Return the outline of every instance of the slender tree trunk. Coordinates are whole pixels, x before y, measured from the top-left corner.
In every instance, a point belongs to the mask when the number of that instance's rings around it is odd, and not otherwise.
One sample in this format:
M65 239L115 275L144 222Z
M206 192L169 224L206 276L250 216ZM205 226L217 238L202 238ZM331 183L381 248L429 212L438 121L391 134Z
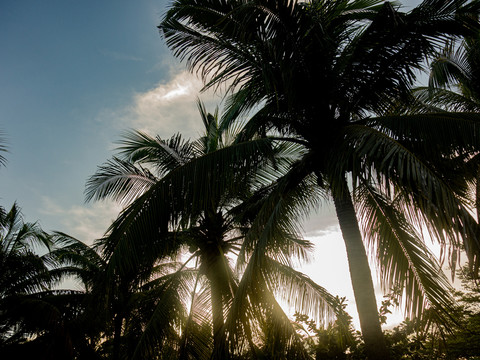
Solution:
M344 191L340 195L335 193L334 200L335 206L346 249L352 285L359 317L362 334L365 344L366 354L369 360L380 360L389 359L389 354L381 328L370 268L368 263L368 259L362 239L350 193L345 181Z
M227 353L225 345L224 326L223 301L223 286L222 282L224 278L222 275L223 273L223 267L221 263L220 254L213 263L208 276L210 284L213 324L213 333L214 347L212 359L216 360L227 359Z
M114 329L113 346L113 350L112 359L115 360L119 360L120 358L120 353L121 337L123 318L120 314L117 314L114 319Z
M223 314L222 297L221 293L216 285L212 284L211 287L211 293L212 298L211 300L212 304L213 326L214 351L214 358L218 358L217 354L221 353L221 349L223 346L223 337L222 335L224 322L223 319Z

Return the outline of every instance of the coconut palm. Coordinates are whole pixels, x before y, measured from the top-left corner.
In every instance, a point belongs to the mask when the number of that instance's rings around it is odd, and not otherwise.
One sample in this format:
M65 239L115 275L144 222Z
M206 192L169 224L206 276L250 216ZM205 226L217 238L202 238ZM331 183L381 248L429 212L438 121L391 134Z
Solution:
M238 114L256 107L260 109L245 128L245 136L273 131L305 147L304 157L281 180L283 194L308 176L314 175L319 188L327 192L334 203L346 247L356 302L368 357L374 359L388 358L379 322L370 270L363 240L375 250L384 289L397 284L404 288L408 314L419 316L426 305L447 306L448 300L442 287L447 285L416 229L425 226L444 246L448 240L458 247L460 233L471 254L478 254L479 244L469 233L468 212L461 200L466 190L460 183L455 196L451 186L433 164L446 159L456 150L475 155L478 148L477 116L462 117L444 113L413 116L372 117L376 113L382 113L399 99L408 98L411 87L424 59L452 37L468 35L477 27L478 2L457 0L444 1L428 0L405 14L388 2L369 0L305 1L267 0L257 1L177 0L171 6L159 27L168 45L178 57L186 61L189 68L205 79L207 88L226 84L233 93L229 99L230 113Z
M35 247L42 247L48 250L52 244L48 234L43 231L37 223L25 223L20 209L15 203L10 210L0 220L0 267L1 271L0 288L0 298L4 299L13 294L28 294L39 290L43 290L48 284L49 280L47 269L41 258L35 251Z
M18 204L14 204L7 214L2 214L0 222L0 346L5 347L9 344L18 342L34 333L24 328L22 319L26 312L22 304L29 296L46 290L52 283L47 264L37 251L48 251L53 244L48 234L43 231L37 223L25 223Z
M95 358L95 346L98 342L101 331L98 321L99 317L86 318L86 311L88 296L88 284L92 282L95 265L92 264L99 259L98 255L92 257L93 250L77 240L61 233L47 234L35 223L25 223L18 207L16 203L2 221L1 254L1 275L0 320L1 340L0 345L2 354L6 359L36 357L40 352L47 358L55 359L66 358ZM53 289L69 276L77 276L84 281L86 291Z
M271 173L282 170L296 156L293 147L282 148L282 157L271 150L271 140L261 139L227 146L235 137L235 131L225 126L228 121L220 122L217 111L212 115L199 103L200 114L205 127L205 134L198 141L184 141L178 134L167 141L138 132L128 133L120 148L122 158L116 157L101 167L87 184L87 199L101 199L109 197L129 205L111 227L108 235L100 245L109 264L111 272L124 279L126 273L139 279L138 284L151 290L154 308L139 340L135 356L146 356L161 344L161 339L175 339L175 325L180 334L174 346L180 358L189 358L194 350L198 358L211 357L221 359L238 354L253 354L261 352L262 329L268 328L276 333L276 339L282 343L284 352L299 358L306 356L300 340L290 322L275 299L274 292L286 284L291 289L284 294L298 307L310 312L319 309L316 316L329 318L332 314L328 307L333 298L322 288L303 275L287 266L293 253L303 259L309 244L296 236L288 219L284 220L285 228L270 236L244 242L256 208L263 206L262 200L271 190L268 186L272 178ZM173 259L186 248L189 252L182 264L170 273L156 277L152 272L158 265ZM205 338L205 328L211 328L211 338ZM237 270L233 266L233 259L238 255ZM266 165L273 159L275 169ZM265 160L265 154L271 154L272 159Z
M43 328L42 342L50 345L46 348L55 353L55 348L61 348L62 342L67 344L70 352L75 358L86 359L95 359L101 357L96 350L106 336L106 312L99 295L99 287L106 284L102 282L105 263L99 254L91 247L79 240L62 232L54 232L51 237L55 247L44 256L44 260L49 266L49 273L53 281L65 288L67 283L75 282L81 289L71 290L57 289L49 290L37 295L35 299L37 309L43 309L43 317L49 321L39 321ZM60 337L54 333L60 333Z

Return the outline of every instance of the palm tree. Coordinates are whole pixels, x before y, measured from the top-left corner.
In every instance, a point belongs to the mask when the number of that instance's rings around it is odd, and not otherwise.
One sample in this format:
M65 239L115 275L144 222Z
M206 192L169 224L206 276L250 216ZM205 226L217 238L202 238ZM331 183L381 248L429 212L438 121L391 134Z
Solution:
M0 346L2 354L6 359L34 357L41 353L46 358L52 359L69 358L84 358L95 359L95 346L99 341L100 331L98 327L98 317L86 318L86 308L88 295L88 284L92 282L95 267L94 262L99 259L98 255L92 257L93 250L77 240L61 233L51 235L44 232L37 223L24 223L19 206L15 204L2 220L0 256ZM68 276L77 276L83 280L87 291L53 289Z
M372 117L376 113L382 113L400 98L406 98L425 57L454 36L468 35L477 27L478 2L428 0L408 13L402 13L389 2L370 0L307 1L265 0L259 1L177 0L171 6L159 27L168 45L191 69L206 79L206 88L226 83L233 94L229 99L230 113L238 114L256 107L260 109L245 128L245 136L273 131L305 147L304 155L281 180L283 195L308 176L315 175L318 187L329 194L334 203L346 247L353 287L367 354L372 360L389 358L382 335L367 256L362 239L375 250L384 289L395 285L405 288L406 307L410 315L420 315L426 304L435 305L438 310L449 305L443 289L446 285L415 227L427 226L432 234L445 246L448 239L457 247L460 233L471 254L478 254L480 247L469 231L468 213L460 197L454 195L451 186L435 168L435 161L445 160L456 150L475 155L478 148L478 131L475 127L476 116L456 116L444 113L413 116Z
M42 247L48 250L52 244L49 236L41 229L37 223L25 223L18 205L14 204L8 213L0 217L0 297L1 301L5 301L11 296L18 294L27 294L44 289L49 283L50 279L46 265L41 258L35 251L35 247Z
M97 251L76 238L61 232L55 232L50 236L55 247L43 257L45 262L49 265L49 275L56 284L65 286L67 279L75 282L83 289L79 290L54 289L38 294L35 298L36 303L34 309L43 309L44 319L39 322L43 333L41 339L48 347L54 353L66 342L69 352L77 359L97 359L102 358L96 348L103 343L106 334L106 310L102 304L102 299L99 295L99 286L106 284L102 281L105 267L105 263Z
M35 223L25 223L18 205L14 204L7 214L2 214L0 221L0 343L2 347L8 344L13 339L27 335L21 328L21 317L17 316L19 300L27 295L45 290L52 282L46 265L41 256L36 253L36 247L47 251L52 244L48 235Z
M290 287L289 300L296 299L302 289L302 301L294 305L306 311L316 310L312 303L321 309L316 315L329 318L332 314L328 307L333 297L305 276L287 266L292 253L302 258L309 243L298 238L286 220L284 229L274 234L275 239L265 236L257 241L246 236L255 209L262 205L262 196L270 191L268 187L272 172L284 168L294 155L293 148L283 148L282 157L270 150L271 140L260 139L228 146L235 137L235 131L227 127L228 121L219 122L218 111L209 115L199 101L199 111L205 127L205 135L195 142L185 141L177 134L167 141L138 132L128 133L120 148L122 158L115 157L100 168L87 184L87 199L103 199L109 197L129 205L111 227L108 235L100 245L109 264L109 270L124 279L126 275L138 278L138 284L151 290L154 307L138 345L134 356L146 356L161 340L175 337L172 327L181 324L176 347L180 358L187 358L189 351L195 351L199 357L227 358L233 354L254 354L261 351L259 347L262 324L274 322L277 340L283 340L284 351L300 358L306 355L294 329L274 297L274 292L286 284ZM152 270L186 249L189 253L182 264L172 272L155 277ZM212 328L212 349L202 330L206 326ZM275 169L268 167L263 155L268 152L274 159ZM231 261L236 254L242 272L238 272ZM155 285L146 285L153 275ZM254 188L263 190L254 194Z

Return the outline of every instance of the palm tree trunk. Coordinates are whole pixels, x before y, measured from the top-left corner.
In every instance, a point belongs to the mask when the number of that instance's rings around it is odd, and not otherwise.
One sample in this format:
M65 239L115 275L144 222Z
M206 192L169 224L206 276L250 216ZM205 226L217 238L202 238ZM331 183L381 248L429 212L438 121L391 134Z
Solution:
M123 317L119 314L117 314L114 319L114 327L113 346L113 350L112 359L115 360L119 360L120 358L121 334L122 330Z
M354 207L352 201L351 196L345 181L344 182L344 191L340 194L334 195L334 202L346 249L351 279L354 295L359 316L361 330L365 344L366 354L369 360L380 360L388 359L389 355L381 328L369 263L359 228Z
M223 275L222 277L223 267L221 263L220 255L217 255L215 260L212 262L212 266L209 270L208 277L210 283L211 299L212 309L213 331L214 349L212 359L226 359L227 354L225 346L224 325L223 302L223 286L222 282L224 279Z
M214 350L214 359L220 359L219 355L221 354L223 346L223 334L222 336L224 322L223 317L222 295L220 289L215 284L211 284L211 296L213 320L213 328Z

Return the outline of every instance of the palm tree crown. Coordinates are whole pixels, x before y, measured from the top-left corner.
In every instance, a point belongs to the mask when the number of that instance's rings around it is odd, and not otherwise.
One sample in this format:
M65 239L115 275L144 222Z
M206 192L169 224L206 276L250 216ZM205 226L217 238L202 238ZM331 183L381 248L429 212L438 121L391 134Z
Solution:
M41 229L37 223L25 223L18 205L14 204L8 213L2 216L0 222L0 299L4 299L11 295L20 294L28 294L33 292L42 290L49 284L50 278L48 274L48 269L42 259L35 251L35 247L43 247L43 250L49 249L52 243L48 235Z
M328 317L332 315L333 297L305 276L286 266L292 253L304 257L309 243L298 238L288 227L272 244L267 237L262 243L248 236L255 209L262 206L263 193L268 193L272 169L266 166L260 168L258 164L267 163L260 154L270 153L278 170L295 157L291 152L281 156L271 150L271 140L260 139L228 146L235 137L227 125L228 121L219 121L218 110L212 115L199 103L200 114L205 127L205 134L196 141L185 141L177 134L167 141L137 132L128 133L119 150L123 158L115 158L100 168L87 184L87 198L112 198L131 203L112 226L109 235L100 243L112 269L122 275L138 274L148 280L156 264L172 258L183 249L189 249L184 262L171 273L155 281L163 287L162 292L152 289L160 299L140 341L136 355L144 354L168 326L180 320L182 336L178 339L178 354L182 358L192 351L212 352L215 358L226 358L233 354L260 352L263 341L261 333L267 323L273 321L284 330L274 329L270 333L285 341L283 350L300 357L306 356L293 328L273 296L274 292L287 283L290 288L289 296L295 306L294 298L303 298L296 305L306 311L322 309L317 315ZM167 298L178 303L180 315L166 312L165 303ZM213 329L213 340L204 339L197 330L206 325ZM186 288L193 294L185 304ZM233 262L237 256L239 269L234 269ZM263 189L251 196L258 188Z

